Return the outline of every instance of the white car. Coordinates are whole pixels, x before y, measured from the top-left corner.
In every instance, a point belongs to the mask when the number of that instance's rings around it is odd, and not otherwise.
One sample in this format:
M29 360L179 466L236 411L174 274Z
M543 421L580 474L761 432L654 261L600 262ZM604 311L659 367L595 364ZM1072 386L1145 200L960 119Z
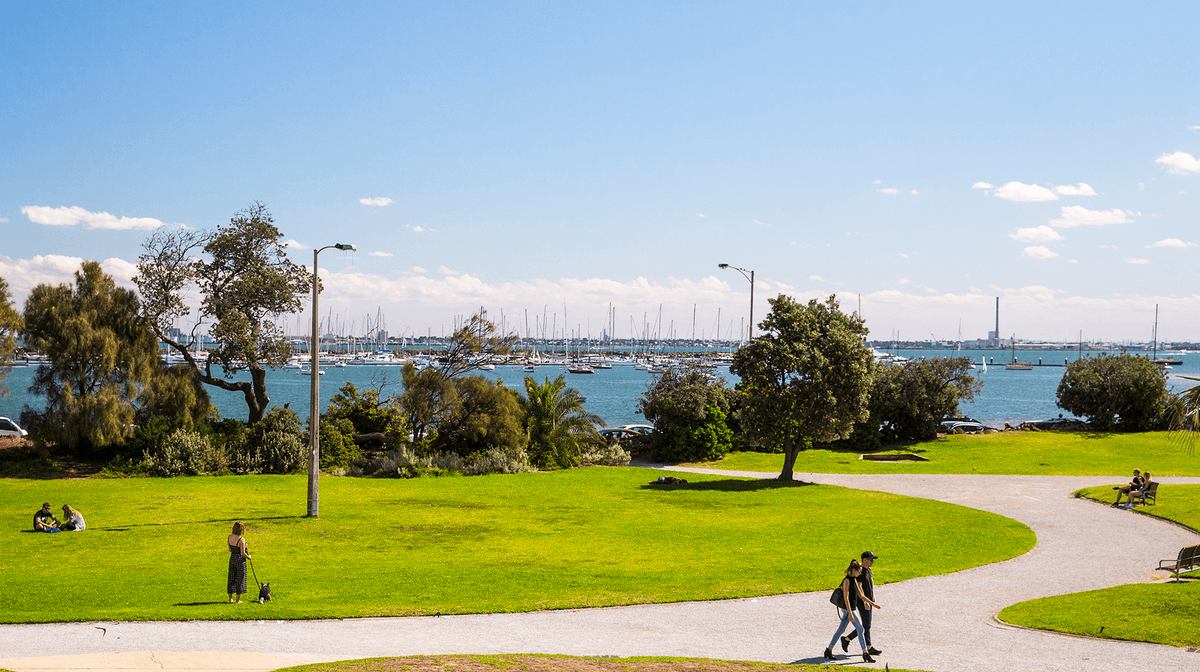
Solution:
M28 435L27 431L23 429L15 422L6 417L0 417L0 436L5 437L24 437Z

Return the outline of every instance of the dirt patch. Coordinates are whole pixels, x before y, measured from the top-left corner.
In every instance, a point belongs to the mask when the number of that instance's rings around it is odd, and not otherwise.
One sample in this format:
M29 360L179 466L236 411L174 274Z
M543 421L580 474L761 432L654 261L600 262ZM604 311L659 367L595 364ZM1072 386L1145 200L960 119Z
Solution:
M494 656L445 656L409 657L361 660L288 668L297 671L346 672L769 672L824 671L845 670L843 666L803 665L693 659L666 660L643 658L587 658L528 655L498 655Z

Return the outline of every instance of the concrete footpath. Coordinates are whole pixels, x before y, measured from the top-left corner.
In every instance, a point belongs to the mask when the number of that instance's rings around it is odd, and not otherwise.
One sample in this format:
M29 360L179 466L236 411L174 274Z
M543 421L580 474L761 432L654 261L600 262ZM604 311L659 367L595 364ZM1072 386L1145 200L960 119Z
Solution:
M837 622L826 591L763 598L517 614L313 621L98 623L0 626L0 668L18 670L273 670L290 665L368 657L437 654L542 653L588 656L685 656L764 661L819 663ZM873 621L873 643L885 652L873 666L951 672L1022 670L1032 672L1200 669L1200 653L1174 647L1075 637L1009 627L994 619L1004 606L1034 598L1165 578L1166 573L1153 571L1160 558L1173 557L1182 546L1200 543L1198 535L1172 524L1069 496L1078 488L1115 482L1114 477L1044 477L948 475L859 475L797 474L797 479L946 501L998 513L1028 524L1038 536L1037 548L1015 559L947 575L923 578L877 587L877 600L884 606ZM871 548L880 555L876 574L887 577L887 548ZM841 653L837 663L863 665L861 657ZM1163 478L1162 483L1200 483L1200 478ZM764 477L759 473L693 470L726 475ZM60 655L46 657L48 647Z

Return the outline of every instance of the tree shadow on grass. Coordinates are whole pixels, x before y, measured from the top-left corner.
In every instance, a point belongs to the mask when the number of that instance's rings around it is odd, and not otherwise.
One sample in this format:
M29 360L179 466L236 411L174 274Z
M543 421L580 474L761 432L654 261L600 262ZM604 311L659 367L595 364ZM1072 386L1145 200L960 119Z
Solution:
M802 481L781 481L774 479L721 479L682 483L668 484L643 484L640 489L646 491L708 491L731 492L749 492L809 486L816 484Z
M164 523L149 523L133 524L116 527L98 527L88 526L89 530L109 532L125 532L135 528L156 527L203 524L224 523L230 524L241 521L250 529L250 525L256 522L278 520L304 520L308 516L277 516L275 517L245 518L215 519L211 520L189 520Z
M185 603L177 603L171 606L178 607L185 607L208 606L224 604L229 604L228 600L222 600L220 601L203 602Z

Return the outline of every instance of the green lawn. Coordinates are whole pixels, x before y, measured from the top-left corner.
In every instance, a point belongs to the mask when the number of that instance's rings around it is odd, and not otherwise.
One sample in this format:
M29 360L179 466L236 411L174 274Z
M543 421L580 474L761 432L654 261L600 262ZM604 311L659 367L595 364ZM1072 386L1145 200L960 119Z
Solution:
M8 550L0 558L0 623L104 620L283 619L502 612L728 598L826 589L837 583L848 560L868 548L889 558L876 575L881 583L955 571L1016 556L1034 547L1035 535L1024 525L996 515L940 502L835 487L688 475L689 485L661 488L645 485L662 472L630 468L589 468L537 474L404 480L322 478L320 519L305 519L305 476L202 477L170 479L0 480L1 542ZM275 603L225 605L226 536L234 520L243 520L260 579L272 583ZM33 512L47 499L56 507L67 502L85 513L89 528L81 533L40 534L29 532Z
M953 474L969 473L1009 475L1102 475L1127 476L1136 467L1163 476L1200 476L1200 455L1190 454L1166 432L1122 434L1101 434L1058 432L1006 432L988 435L957 435L915 444L887 452L911 453L927 458L928 462L891 463L861 460L858 453L823 450L801 451L794 468L795 472L874 474L906 473ZM688 465L707 468L778 473L782 468L784 455L748 452L732 453L720 461Z
M1105 638L1150 642L1178 646L1200 646L1200 612L1195 608L1200 602L1200 582L1133 584L1024 602L1006 608L998 615L1001 620L1018 625ZM1136 508L1141 512L1175 521L1194 529L1200 529L1200 485L1159 485L1157 504ZM1116 497L1110 485L1079 490L1078 495L1110 504ZM1179 549L1164 550L1163 558L1174 555ZM1167 572L1160 572L1165 579Z

